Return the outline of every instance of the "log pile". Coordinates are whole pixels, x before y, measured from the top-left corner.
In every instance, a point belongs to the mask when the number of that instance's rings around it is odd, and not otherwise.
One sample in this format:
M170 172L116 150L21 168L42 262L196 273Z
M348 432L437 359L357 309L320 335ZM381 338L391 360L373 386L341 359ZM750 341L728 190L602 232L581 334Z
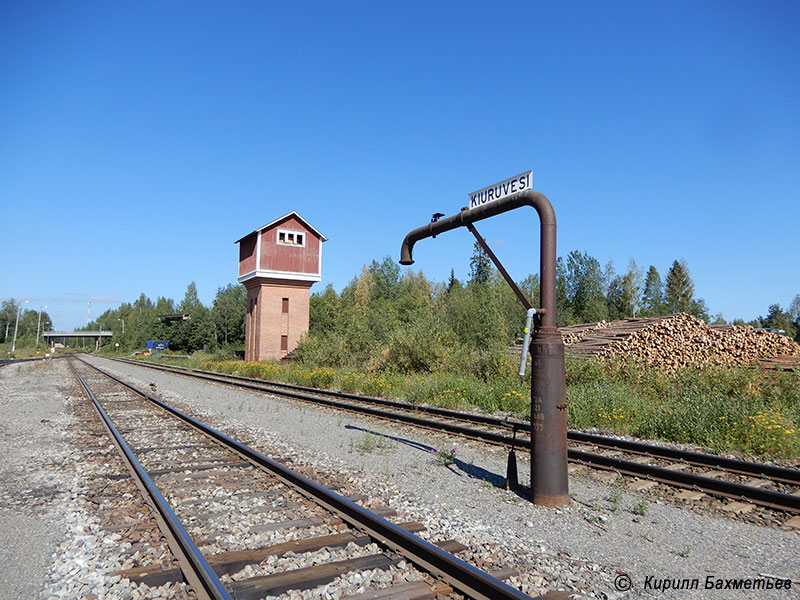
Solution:
M800 356L790 356L782 355L771 358L760 360L761 365L764 369L773 371L784 370L800 369Z
M605 321L600 321L600 322L563 327L559 329L563 342L566 346L570 346L578 342L586 335L597 329L607 328L611 324Z
M709 326L699 319L687 314L676 314L671 316L630 319L562 328L562 335L569 354L576 356L594 356L603 358L622 357L643 361L671 372L688 365L736 366L778 357L790 357L800 358L800 346L789 337L747 326L724 325L720 326ZM792 364L794 359L787 358L780 364Z

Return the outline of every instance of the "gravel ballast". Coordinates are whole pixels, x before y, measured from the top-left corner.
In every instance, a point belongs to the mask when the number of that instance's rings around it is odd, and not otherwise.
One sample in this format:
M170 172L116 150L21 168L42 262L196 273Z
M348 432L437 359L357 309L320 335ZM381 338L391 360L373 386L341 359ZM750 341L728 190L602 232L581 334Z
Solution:
M460 557L487 570L512 567L521 573L508 581L532 596L559 588L578 598L797 598L799 590L704 590L706 582L739 585L790 578L800 582L800 558L797 551L798 533L771 528L762 528L725 518L693 512L651 496L624 493L583 477L570 477L571 503L566 508L545 509L501 488L506 466L506 453L454 438L230 388L93 357L88 359L165 400L205 418L215 426L268 453L297 455L318 471L338 473L350 492L368 493L396 509L405 518L420 520L429 529L421 535L431 540L456 539L471 548ZM0 575L0 593L3 598L73 598L95 594L100 598L139 597L136 591L103 575L119 565L111 541L98 536L81 496L81 478L91 475L81 469L79 453L66 432L71 423L73 379L64 361L11 365L0 370L2 481L0 485L0 546L3 560ZM431 450L458 447L454 463L445 466ZM529 466L524 453L517 454L521 484L528 484ZM624 584L625 573L634 587L623 593L614 584ZM692 586L696 579L699 589L662 590L665 586Z
M48 364L29 362L9 365L0 369L0 476L0 598L27 600L39 597L45 586L50 559L57 545L66 536L66 501L72 482L61 467L72 451L65 432L71 421L62 387L66 382L66 371Z
M82 395L76 395L75 381L65 360L13 364L0 369L0 430L0 470L0 598L26 600L45 598L49 600L136 600L140 598L171 598L175 600L189 600L182 583L159 588L137 585L110 573L131 566L132 544L122 534L102 528L103 513L150 515L150 509L142 500L110 441L106 441L96 415ZM148 560L137 553L138 561ZM158 541L149 546L159 549Z
M723 580L752 580L776 577L800 582L800 558L797 533L753 526L730 519L694 513L651 496L623 493L583 477L570 477L571 505L557 509L541 508L502 488L507 454L450 437L357 417L290 401L162 373L94 357L90 361L150 390L163 399L205 415L226 431L246 431L253 440L300 454L319 470L334 469L349 474L350 483L376 494L383 494L387 504L429 526L429 536L452 537L473 548L485 548L499 563L482 565L487 569L511 566L527 569L526 594L561 588L579 597L615 598L620 597L709 598L797 597L798 590L720 590L703 588ZM431 451L450 447L458 446L455 463L444 466ZM529 466L525 453L519 452L518 461L521 485L529 484ZM614 585L623 572L630 577L634 588L623 595ZM699 579L699 590L663 590L664 585L691 585Z

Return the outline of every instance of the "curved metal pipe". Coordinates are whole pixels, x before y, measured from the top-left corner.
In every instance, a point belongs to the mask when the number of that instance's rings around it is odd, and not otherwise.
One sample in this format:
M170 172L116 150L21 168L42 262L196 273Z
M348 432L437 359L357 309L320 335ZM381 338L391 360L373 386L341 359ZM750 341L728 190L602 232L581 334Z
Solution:
M541 321L541 329L556 329L556 294L555 290L556 238L556 222L555 213L551 203L542 193L532 190L525 190L472 209L467 209L449 217L428 224L413 230L407 234L401 246L400 265L413 265L412 251L416 242L496 215L523 206L532 206L538 213L541 225L540 248L540 307L544 309Z
M417 241L506 212L525 205L531 206L537 211L540 221L540 304L542 316L531 343L532 368L531 391L531 498L534 503L547 506L557 506L569 503L568 488L564 347L556 326L556 224L555 213L549 200L541 193L531 190L525 190L471 209L464 209L456 215L429 223L408 233L402 243L400 264L413 265L412 250Z

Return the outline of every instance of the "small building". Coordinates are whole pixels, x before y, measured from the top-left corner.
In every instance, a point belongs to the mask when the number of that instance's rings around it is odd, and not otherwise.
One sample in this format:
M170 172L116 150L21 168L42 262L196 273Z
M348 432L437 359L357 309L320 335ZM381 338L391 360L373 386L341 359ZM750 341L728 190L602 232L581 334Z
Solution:
M245 361L260 361L281 358L296 348L301 338L307 333L309 326L310 287L321 279L322 243L328 240L296 212L292 211L237 240L239 247L239 261L238 282L244 284L247 290L247 301L245 347Z

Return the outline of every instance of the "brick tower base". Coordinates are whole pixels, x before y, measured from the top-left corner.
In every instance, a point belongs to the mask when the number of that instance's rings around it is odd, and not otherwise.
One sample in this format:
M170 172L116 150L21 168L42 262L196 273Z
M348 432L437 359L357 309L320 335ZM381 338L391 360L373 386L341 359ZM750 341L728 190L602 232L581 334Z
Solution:
M308 331L309 317L310 288L313 282L256 277L244 282L247 292L247 300L245 354L245 361L263 361L281 358L296 348L299 342Z

